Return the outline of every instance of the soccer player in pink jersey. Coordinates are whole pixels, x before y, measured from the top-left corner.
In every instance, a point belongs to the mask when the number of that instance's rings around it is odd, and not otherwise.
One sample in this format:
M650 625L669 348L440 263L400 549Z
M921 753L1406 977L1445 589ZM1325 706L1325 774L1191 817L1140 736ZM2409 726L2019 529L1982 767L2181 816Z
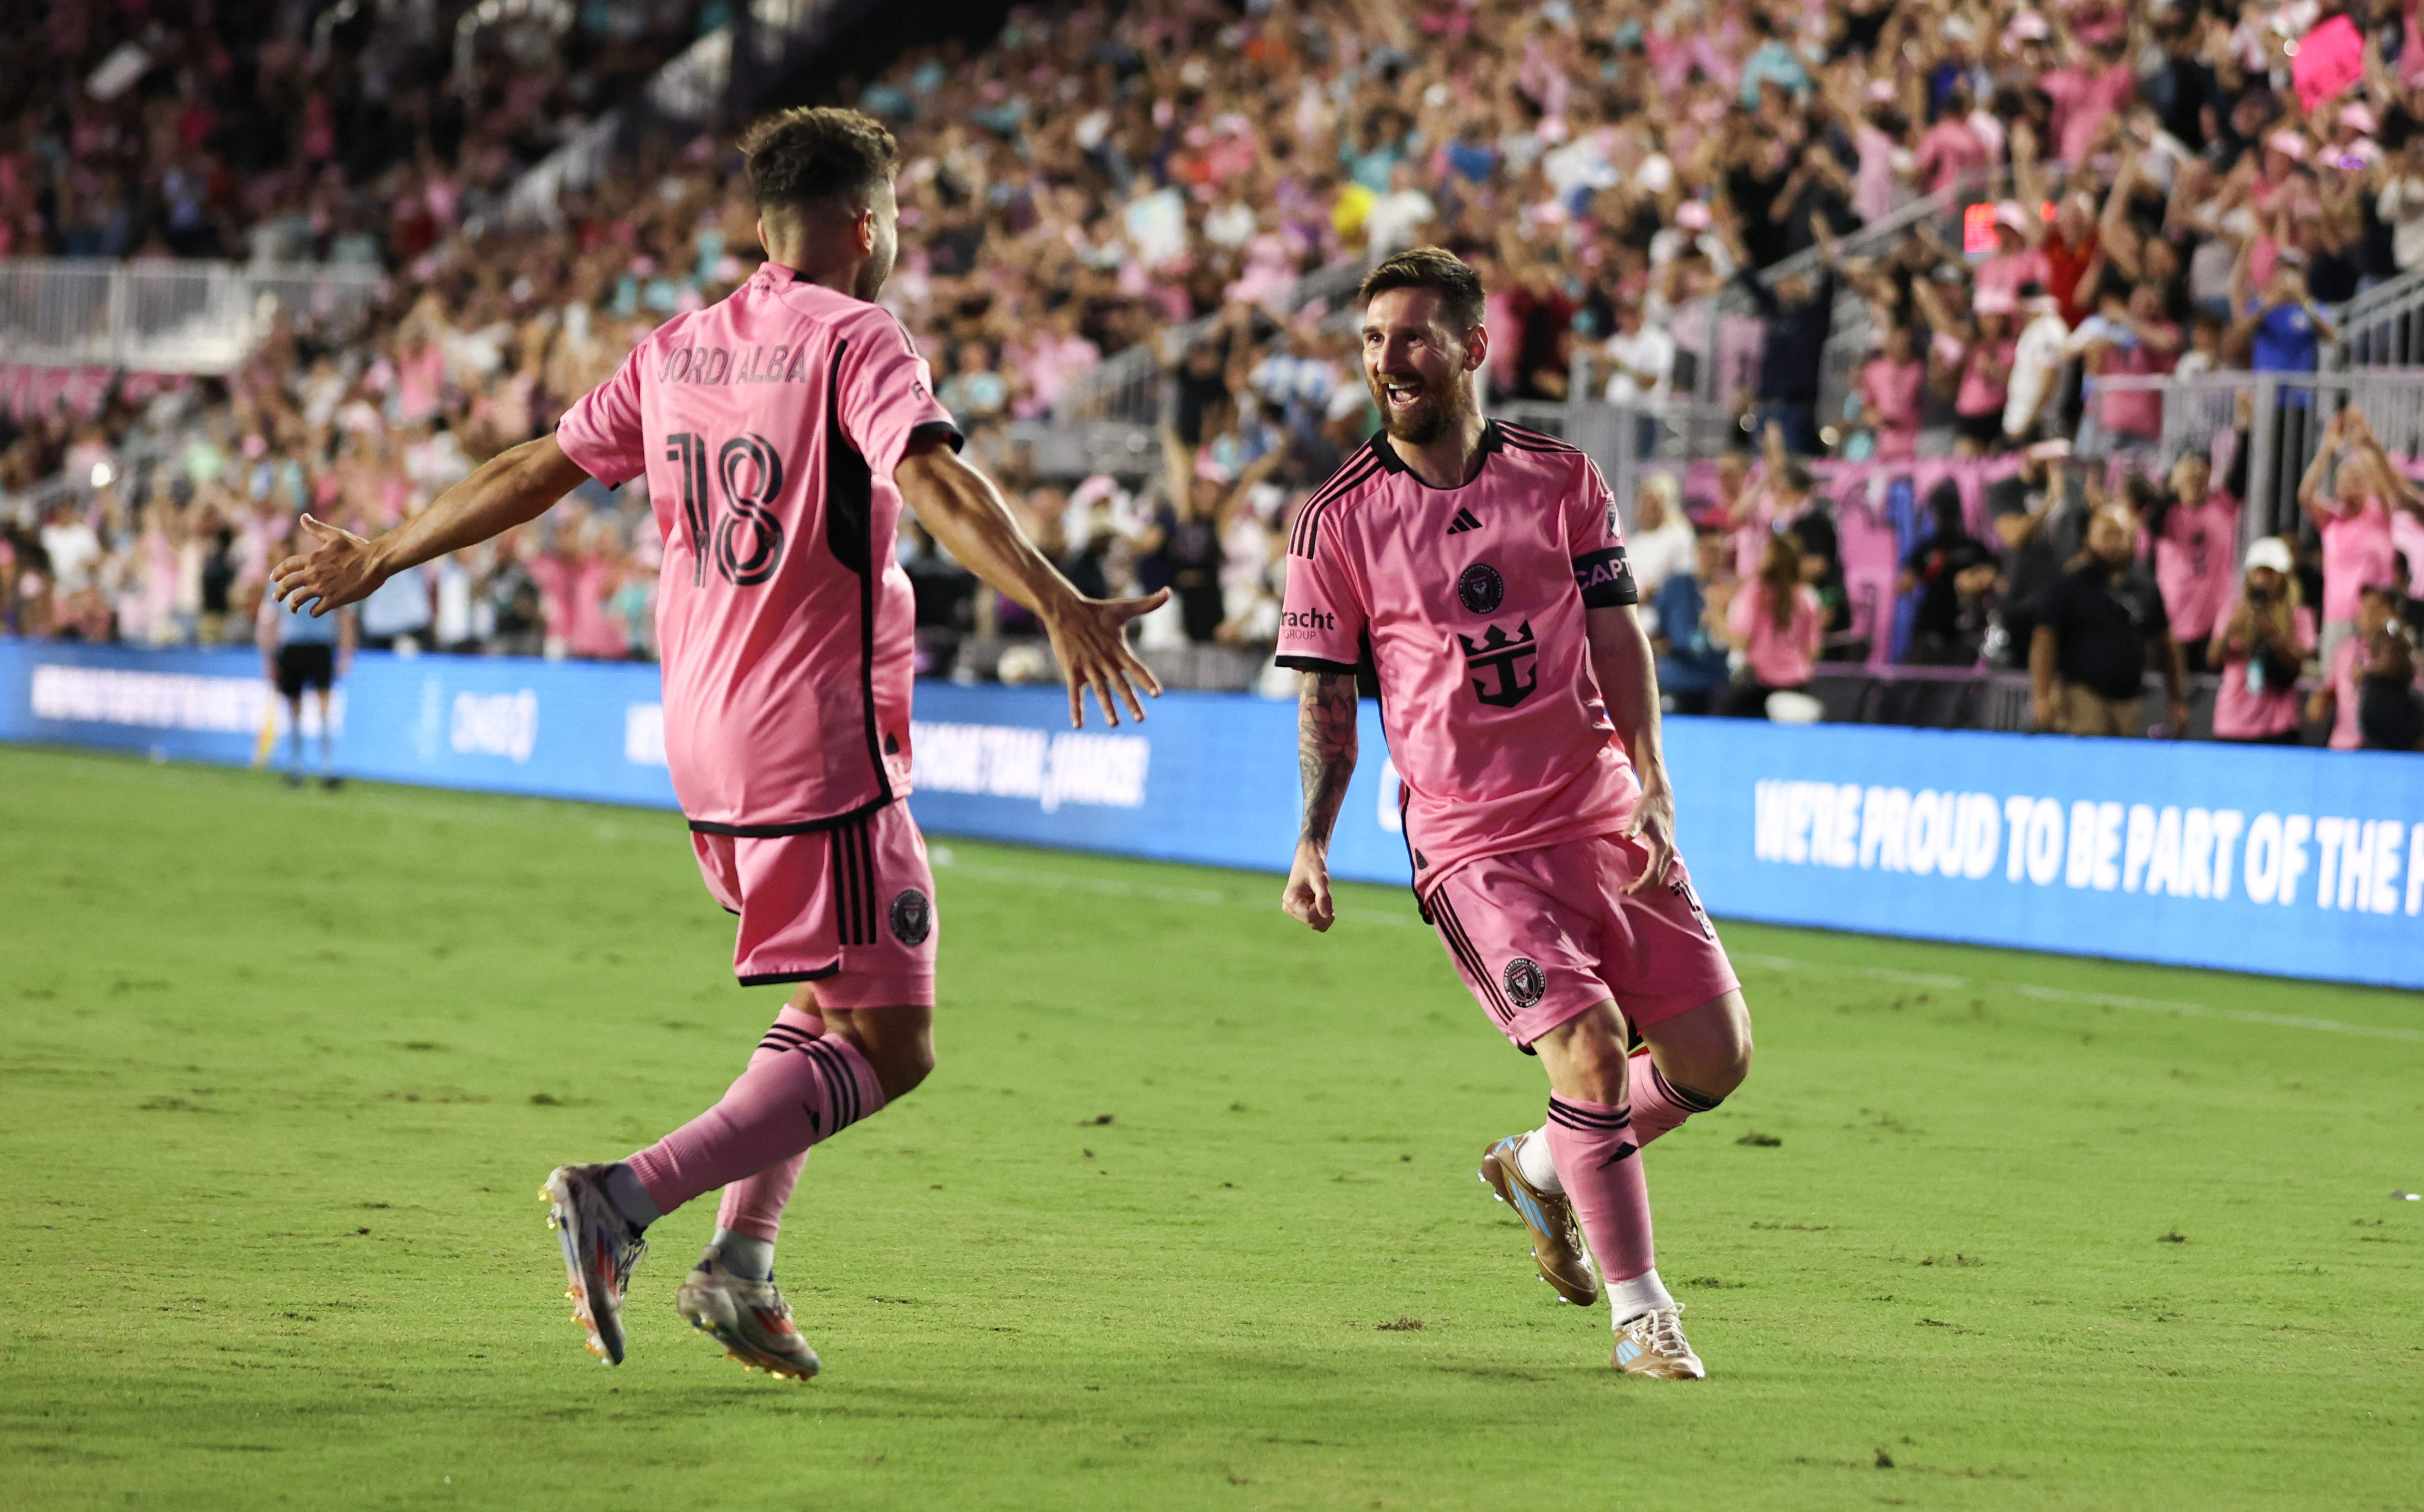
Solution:
M1730 1093L1747 1073L1752 1036L1740 986L1673 846L1674 807L1661 747L1654 664L1607 486L1587 456L1552 438L1482 418L1472 380L1489 356L1482 285L1453 254L1427 247L1384 261L1363 284L1364 374L1384 427L1305 503L1292 526L1278 662L1300 671L1304 821L1282 906L1317 931L1333 924L1326 850L1357 756L1356 666L1367 660L1377 677L1415 893L1467 986L1508 1040L1539 1058L1552 1088L1545 1125L1491 1144L1480 1175L1527 1223L1539 1273L1569 1301L1590 1306L1606 1281L1619 1370L1666 1379L1705 1377L1657 1273L1640 1148Z
M369 541L304 517L316 546L275 569L275 593L319 614L365 597L392 573L532 520L588 477L616 486L645 471L663 549L658 606L668 766L709 892L739 919L734 965L742 984L799 984L742 1072L716 1106L622 1162L558 1167L544 1187L588 1345L611 1364L625 1357L622 1300L648 1223L700 1194L724 1188L713 1241L678 1292L677 1310L750 1366L802 1379L819 1369L772 1278L777 1223L808 1149L904 1095L932 1071L937 917L925 847L908 810L914 602L893 546L903 501L965 567L1039 615L1069 684L1073 724L1089 688L1110 724L1158 684L1124 645L1124 625L1166 598L1086 599L1024 538L992 483L958 458L959 436L906 332L875 299L897 252L894 138L871 118L845 109L794 109L761 121L744 142L768 262L725 301L662 325L610 378L566 411L555 433L501 454L407 524Z

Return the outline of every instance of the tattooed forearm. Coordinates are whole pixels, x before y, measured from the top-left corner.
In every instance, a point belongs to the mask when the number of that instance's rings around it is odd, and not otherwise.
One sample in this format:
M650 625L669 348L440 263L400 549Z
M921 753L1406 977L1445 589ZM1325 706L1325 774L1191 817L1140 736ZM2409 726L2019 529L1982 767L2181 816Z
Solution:
M1357 697L1355 678L1350 675L1306 672L1300 676L1300 760L1304 804L1301 840L1327 846L1357 760Z

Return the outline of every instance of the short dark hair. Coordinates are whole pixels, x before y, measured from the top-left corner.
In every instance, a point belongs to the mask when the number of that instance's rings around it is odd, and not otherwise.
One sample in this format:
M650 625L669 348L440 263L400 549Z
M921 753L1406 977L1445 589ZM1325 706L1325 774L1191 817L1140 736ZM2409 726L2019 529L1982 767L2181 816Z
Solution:
M854 110L833 107L794 107L768 116L750 128L741 142L757 203L761 209L832 204L859 209L894 178L899 150L893 135L874 118Z
M1399 289L1429 289L1440 293L1446 320L1458 330L1467 330L1483 323L1485 294L1479 276L1457 255L1438 247L1421 247L1399 252L1382 262L1366 277L1359 290L1358 300L1366 304L1379 294Z

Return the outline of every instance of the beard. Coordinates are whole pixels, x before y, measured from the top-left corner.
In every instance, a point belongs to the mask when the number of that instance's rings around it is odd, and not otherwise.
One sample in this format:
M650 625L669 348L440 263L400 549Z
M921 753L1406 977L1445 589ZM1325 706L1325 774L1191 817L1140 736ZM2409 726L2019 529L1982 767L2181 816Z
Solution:
M1469 390L1463 382L1453 379L1444 390L1420 378L1424 390L1414 403L1401 409L1389 404L1382 381L1366 372L1366 389L1383 419L1384 429L1391 439L1419 448L1439 439L1451 426L1461 420L1472 400Z

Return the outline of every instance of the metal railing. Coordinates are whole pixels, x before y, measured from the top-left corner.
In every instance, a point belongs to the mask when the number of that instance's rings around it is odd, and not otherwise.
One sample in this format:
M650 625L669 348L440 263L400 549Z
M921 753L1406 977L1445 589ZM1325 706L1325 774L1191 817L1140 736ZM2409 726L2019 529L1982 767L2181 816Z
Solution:
M2368 289L2330 313L2338 334L2326 364L2335 369L2401 367L2424 364L2424 267Z
M226 262L179 261L111 262L72 259L0 259L0 356L9 362L36 366L104 366L156 373L219 374L235 368L279 320L340 337L373 307L385 283L385 274L375 267L343 263L247 265Z
M2242 547L2267 534L2293 533L2299 526L2298 485L2318 454L2326 426L2340 409L2353 406L2362 413L2390 456L2403 458L2424 457L2424 369L2360 368L2343 372L2308 374L2230 371L2188 376L2130 376L2096 379L2088 403L2106 392L2153 391L2162 395L2162 429L2146 460L2159 468L2186 454L2214 455L2223 438L2245 428L2246 485L2241 529Z
M1965 170L1944 188L1907 202L1890 214L1837 239L1832 249L1836 262L1849 263L1887 255L1907 235L1924 226L1948 245L1958 247L1964 215L1969 204L2001 194L2010 184L2010 174L2001 166ZM1839 288L1822 360L1817 416L1822 427L1837 422L1857 382L1858 371L1876 337L1867 301L1849 288ZM1758 276L1771 289L1791 274L1815 279L1825 272L1826 253L1813 247L1762 269ZM1737 286L1729 286L1718 300L1721 314L1736 317L1756 316L1756 304ZM1729 403L1734 397L1722 387L1724 376L1713 362L1702 365L1708 376L1698 396L1703 402ZM2048 165L2042 171L2059 177L2061 165Z

